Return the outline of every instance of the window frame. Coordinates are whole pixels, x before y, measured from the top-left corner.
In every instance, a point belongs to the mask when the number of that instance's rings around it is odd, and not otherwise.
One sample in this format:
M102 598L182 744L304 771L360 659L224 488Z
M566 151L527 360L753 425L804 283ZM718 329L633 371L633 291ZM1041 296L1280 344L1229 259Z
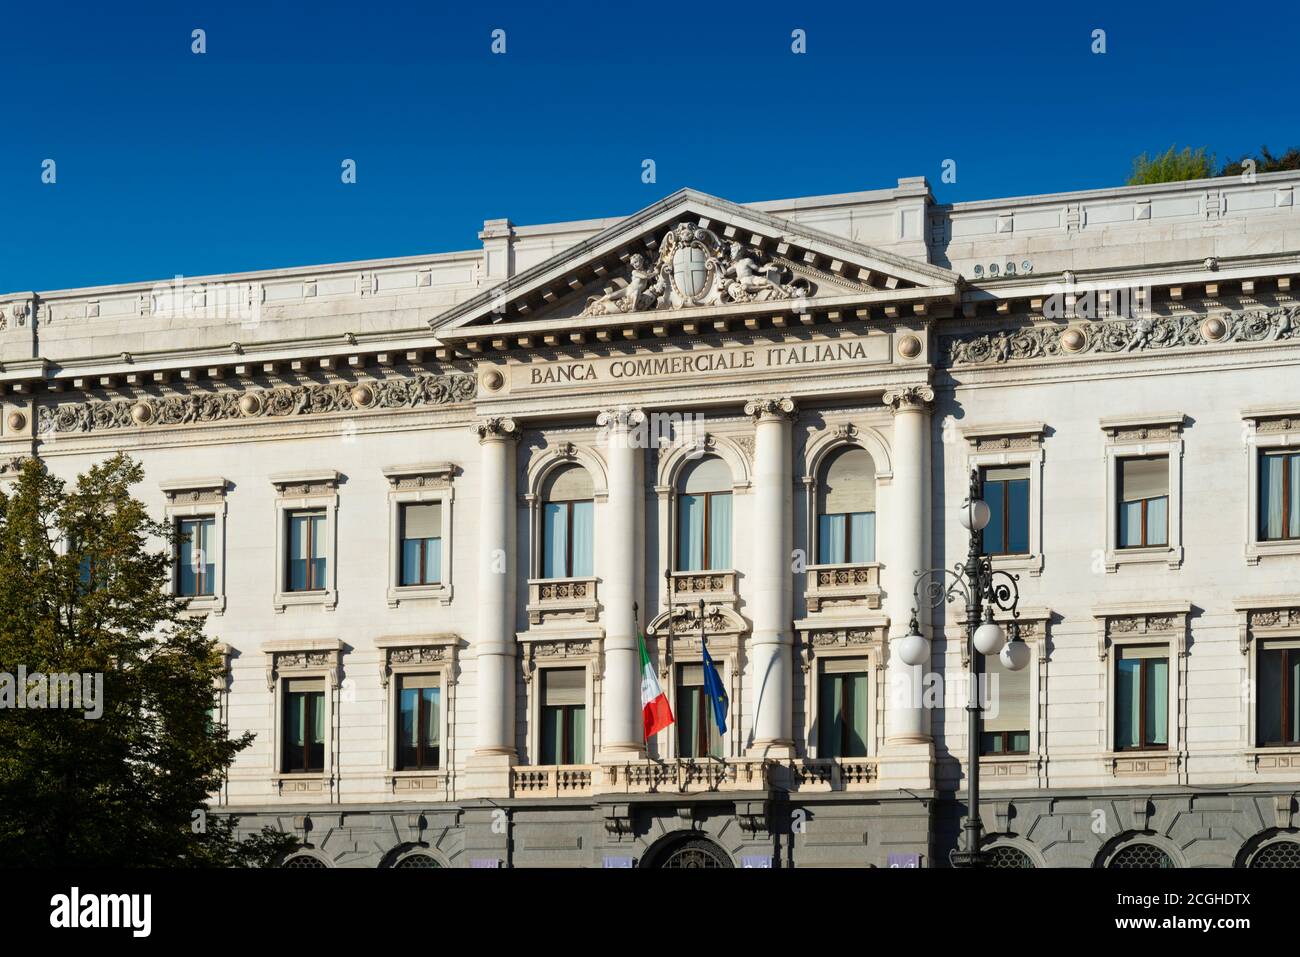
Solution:
M962 492L953 500L960 502L966 494L972 469L978 469L982 479L987 469L1027 466L1029 483L1028 552L989 555L993 568L1026 573L1032 577L1041 575L1045 561L1043 534L1043 514L1045 459L1043 441L1047 428L1044 422L991 424L965 427L960 431L969 446L964 464L956 457L954 461L961 471L948 474L950 486L960 488ZM967 542L962 541L959 553L965 554ZM956 529L952 534L960 532L960 527L953 523Z
M1173 412L1101 420L1100 427L1106 434L1104 451L1106 508L1104 515L1104 565L1106 573L1115 573L1124 565L1164 564L1171 569L1181 569L1184 558L1182 535L1182 484L1184 445L1183 430L1186 417L1181 413ZM1167 491L1167 541L1165 545L1121 547L1119 541L1121 496L1119 459L1166 456L1168 468Z
M1032 509L1029 490L1032 484L1032 467L1028 465L1012 464L1006 468L1025 468L1025 478L1014 480L1026 482L1026 550L1022 552L1005 550L994 552L987 550L983 536L987 529L981 530L981 553L990 558L1015 558L1027 556L1032 552L1029 543L1029 528L1032 522ZM1008 543L1010 530L1010 506L1009 481L1004 479L993 480L1002 486L1002 495L1001 512L1003 519L1001 531L1003 543ZM981 486L984 490L984 500L989 501L988 490L989 480L986 474L990 469L1000 466L979 465Z
M328 682L321 678L301 678L294 676L281 679L282 688L280 696L280 726L279 773L283 775L324 775L328 762L329 741L330 737L328 719L330 711L327 699L329 695ZM289 730L287 715L290 702L293 696L298 694L307 695L309 692L292 692L287 689L287 684L291 681L304 681L319 682L319 691L310 692L312 698L319 694L320 722L324 730L321 744L321 767L289 767L289 752L290 748L287 737ZM303 764L307 763L311 745L304 741L303 750ZM309 709L305 720L308 725L312 724L312 710Z
M883 669L885 635L883 627L870 627L865 642L849 644L847 632L814 630L800 632L799 647L803 659L804 709L804 751L811 759L831 761L861 761L878 759L883 746L885 701L881 700L888 684ZM867 715L866 756L851 758L835 758L822 755L819 723L821 680L824 674L822 662L845 659L865 659L867 679ZM835 635L836 643L816 645L819 634Z
M1121 705L1118 696L1118 670L1122 660L1135 660L1138 664L1138 674L1139 698L1135 726L1140 729L1138 743L1134 745L1121 745L1112 738L1113 749L1117 752L1142 752L1165 751L1170 750L1170 740L1174 738L1168 716L1171 710L1170 691L1173 685L1172 674L1175 663L1171 658L1167 643L1134 643L1119 647L1114 660L1116 694L1112 697L1113 731L1117 735L1119 727L1119 709ZM1148 707L1148 662L1163 661L1166 669L1166 742L1160 743L1147 741L1147 720L1151 712ZM1124 649L1139 647L1163 648L1165 655L1160 656L1125 659L1122 653Z
M703 666L702 655L698 661L676 660L671 663L676 690L675 703L679 704L683 702L684 692L694 696L698 691L702 714L706 715L709 723L698 730L705 730L706 745L704 754L688 755L682 753L681 742L681 726L677 727L677 732L674 736L675 750L678 757L687 760L704 761L725 759L727 752L726 733L719 734L718 739L720 754L716 756L708 753L707 739L712 736L706 729L715 727L716 720L704 690L704 685L686 685L682 680L682 672L686 667ZM713 664L720 680L726 689L725 673L727 667L724 662L714 659ZM677 707L673 707L674 723L678 723L680 712ZM728 733L730 732L731 710L729 705L728 712ZM698 739L693 743L692 750L698 749L700 743Z
M1263 741L1259 726L1260 709L1263 705L1262 689L1262 658L1264 654L1280 653L1283 661L1281 675L1281 713L1284 726L1298 723L1288 713L1288 691L1293 691L1289 666L1294 658L1300 658L1300 638L1265 638L1260 641L1255 650L1255 683L1254 732L1252 736L1252 746L1259 749L1300 749L1300 732L1292 740Z
M204 596L179 596L179 542L173 544L172 560L169 564L168 594L186 598L188 602L184 614L188 616L212 615L222 616L226 608L226 552L228 507L226 497L227 479L219 477L165 481L159 486L167 500L162 518L175 530L180 520L210 516L214 521L208 552L213 558L213 594Z
M1179 767L1185 763L1186 710L1183 697L1187 686L1187 634L1192 605L1186 601L1124 603L1097 607L1092 612L1098 628L1098 654L1103 667L1106 694L1104 712L1105 734L1103 760L1109 765L1108 772L1113 777L1141 776L1176 780ZM1115 649L1130 646L1164 646L1169 664L1167 695L1167 746L1142 750L1116 747L1117 674Z
M385 467L382 471L389 484L389 569L386 596L388 607L395 608L405 601L430 602L435 601L444 606L450 605L453 597L454 479L457 469L453 463L442 462ZM441 539L441 581L437 583L402 585L402 507L411 504L436 504L440 505Z
M733 490L699 493L687 493L679 489L675 491L676 511L676 530L675 543L676 559L674 571L691 574L734 570L735 562L735 498ZM697 569L681 568L680 504L682 496L704 497L702 553L702 567ZM732 561L727 568L712 568L710 564L712 536L711 522L713 497L724 495L731 499L732 517L732 537L729 550Z
M679 735L676 727L670 726L659 733L662 744L661 753L666 760L724 761L737 755L736 718L740 690L734 685L737 675L735 643L722 635L710 639L710 654L719 671L729 702L726 732L722 736L722 758L685 758L680 753ZM667 695L675 720L678 714L683 688L695 686L682 686L679 680L681 665L703 665L703 654L698 648L698 639L668 638L671 652L666 661L666 675L661 672L661 688ZM661 636L661 656L664 647Z
M302 509L286 509L284 519L287 524L285 534L291 546L286 551L285 564L282 569L283 579L282 587L285 592L297 595L325 592L329 577L330 556L325 549L330 537L327 532L322 533L323 542L318 542L313 519L321 518L320 526L323 530L328 520L328 514L324 508L309 507ZM292 564L295 559L292 553L293 527L299 521L305 521L305 546L307 566L306 587L296 589L292 585ZM325 569L320 582L316 581L315 563L319 558L325 561ZM321 545L319 556L316 550L317 543Z
M341 475L332 469L271 476L271 481L277 490L275 505L276 571L273 607L277 613L283 613L288 606L316 605L327 611L334 611L338 600L338 568L337 529L339 497L337 490ZM322 588L306 591L289 591L290 530L289 515L310 511L322 511L322 553L326 563Z
M573 657L548 657L544 663L531 659L537 648L534 642L529 648L531 673L526 677L529 687L528 703L529 713L528 752L530 766L545 767L583 767L593 765L599 750L599 740L597 730L599 722L593 677L596 665L589 655ZM587 717L586 740L587 760L581 764L569 765L547 765L542 763L542 720L544 703L542 699L546 672L552 670L581 670L584 674L584 706Z
M318 795L321 800L330 800L337 768L339 684L343 645L339 639L289 639L264 642L261 649L266 661L266 677L271 709L273 783L279 794L292 794L296 799ZM298 679L323 681L325 714L324 770L285 772L284 725L286 682Z
M1120 540L1120 530L1123 525L1123 507L1129 500L1123 498L1123 476L1116 475L1117 497L1115 516L1116 526L1116 548L1126 552L1138 549L1157 549L1167 547L1170 521L1169 510L1170 495L1168 488L1164 496L1155 496L1134 500L1141 504L1141 542L1135 545L1123 545ZM1149 525L1148 515L1150 503L1159 499L1165 500L1166 522L1165 533L1166 543L1148 543ZM1120 455L1115 458L1116 468L1123 472L1124 463L1131 461L1157 461L1162 458L1166 458L1166 471L1168 467L1167 456L1158 454L1149 456Z
M373 641L381 656L380 680L384 695L385 737L385 768L392 794L402 796L408 791L411 800L428 800L430 796L451 799L449 788L456 757L455 729L459 636L451 633L382 636ZM440 684L440 725L442 737L440 768L399 770L399 751L397 740L400 729L400 677L412 675L438 676Z
M443 673L436 668L425 671L415 671L394 675L394 698L396 710L394 717L394 749L393 771L398 772L415 772L425 774L437 773L445 769L445 745L446 727L444 717L446 711ZM402 697L402 680L409 677L427 677L436 679L439 738L436 763L431 766L423 762L424 753L428 746L424 734L426 706L423 694L417 700L416 726L417 730L417 765L407 767L402 760L402 746L396 738L401 733Z

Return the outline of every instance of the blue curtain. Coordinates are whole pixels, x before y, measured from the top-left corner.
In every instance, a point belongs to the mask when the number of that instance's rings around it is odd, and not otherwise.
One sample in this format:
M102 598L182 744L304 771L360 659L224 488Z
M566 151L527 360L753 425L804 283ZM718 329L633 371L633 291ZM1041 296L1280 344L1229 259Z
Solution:
M709 569L728 569L732 567L731 549L732 527L732 495L728 493L712 495L710 505L710 546Z
M1168 497L1161 497L1147 500L1147 545L1152 546L1163 545L1167 544L1168 518Z
M692 571L701 570L704 566L703 542L704 538L704 496L682 494L678 499L678 569L684 571Z
M290 694L288 702L288 733L290 743L296 747L302 747L306 740L306 716L305 712L306 694Z
M567 529L567 503L545 503L543 509L542 562L542 578L557 578L566 577L566 566L565 557Z
M426 718L424 731L426 746L433 748L440 747L440 731L439 724L440 716L439 709L440 689L436 688L421 689L426 709Z
M1119 547L1125 547L1139 546L1141 542L1141 501L1119 503L1120 514Z
M854 563L871 562L875 561L875 512L859 512L848 515L850 550L848 561Z
M430 538L425 540L425 582L431 584L441 582L441 560L442 554L440 538Z
M1018 479L1007 481L1008 519L1008 540L1005 544L1006 551L1011 554L1029 554L1029 479Z
M573 542L572 573L574 577L588 577L594 575L594 503L589 500L570 503L573 510Z
M845 534L846 526L845 521L846 515L819 515L818 554L818 564L837 564L844 561Z
M1261 649L1258 654L1258 679L1257 744L1261 746L1286 740L1283 736L1289 722L1284 717L1282 709L1284 651ZM1296 654L1296 665L1300 667L1300 654ZM1293 682L1293 694L1300 693Z
M306 540L307 518L295 516L290 519L290 590L304 590L307 586L307 569Z
M1270 541L1283 538L1284 456L1264 456L1261 465L1261 480L1260 501L1262 537Z
M990 519L981 536L982 549L985 554L1001 554L1011 551L1003 539L1004 515L1003 481L990 481L985 483L984 498L990 510Z
M1122 659L1117 660L1116 683L1116 717L1115 748L1137 747L1139 741L1140 685L1139 681L1140 669L1140 659Z
M418 698L421 689L405 689L401 691L400 704L400 725L399 740L402 746L414 750L417 744L417 732Z
M1295 538L1300 538L1300 455L1288 456L1289 466L1289 482L1290 486L1289 499L1291 507L1288 525L1288 537Z
M1146 736L1147 744L1168 744L1167 720L1168 716L1168 659L1147 659L1146 677L1147 691Z
M841 740L840 718L843 686L836 676L824 675L820 678L818 718L819 736L819 758L839 757Z
M324 554L324 533L325 517L321 515L311 516L312 530L312 542L313 548L311 558L314 568L314 587L318 589L325 587L326 561Z

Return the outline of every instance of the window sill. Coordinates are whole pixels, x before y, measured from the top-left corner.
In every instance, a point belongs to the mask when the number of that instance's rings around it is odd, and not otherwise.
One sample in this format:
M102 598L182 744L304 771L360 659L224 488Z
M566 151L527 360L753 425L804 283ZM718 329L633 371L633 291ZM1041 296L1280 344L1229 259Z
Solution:
M413 798L425 799L431 791L442 795L447 789L449 778L448 772L444 769L438 770L396 771L389 772L391 794L410 793Z
M387 591L387 600L389 607L398 607L402 602L411 601L438 601L444 606L450 605L452 597L452 588L447 582L427 585L390 586Z
M1166 747L1165 749L1125 750L1108 752L1103 756L1113 776L1119 777L1140 776L1158 776L1175 774L1180 764L1180 755Z
M276 592L274 599L274 605L276 613L283 613L288 606L310 606L314 605L323 606L326 611L333 611L337 603L337 593L331 589L314 591L292 592Z
M1170 569L1179 569L1183 561L1183 549L1164 546L1153 547L1112 549L1106 552L1105 565L1107 573L1114 573L1120 565L1167 564Z
M216 595L214 596L174 596L182 600L187 600L188 604L182 612L183 617L200 617L208 615L221 616L224 612L226 605L225 595Z
M994 569L1022 571L1027 572L1032 576L1037 576L1041 573L1043 565L1043 556L1038 553L1026 553L1022 554L1002 554L989 556Z
M1300 540L1271 540L1263 541L1256 540L1246 543L1246 560L1248 565L1256 565L1264 558L1300 555Z

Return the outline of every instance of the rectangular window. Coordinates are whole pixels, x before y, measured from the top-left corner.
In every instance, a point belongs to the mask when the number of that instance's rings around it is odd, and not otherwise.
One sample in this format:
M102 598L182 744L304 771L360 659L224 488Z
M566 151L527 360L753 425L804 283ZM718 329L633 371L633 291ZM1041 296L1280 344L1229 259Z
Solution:
M1116 750L1166 748L1168 744L1168 690L1169 668L1168 649L1163 646L1129 646L1120 648L1117 653L1115 683L1115 746Z
M876 516L874 512L857 512L853 513L826 514L818 516L818 564L866 563L875 561L875 526Z
M586 764L586 750L585 669L544 669L541 673L541 763L546 765Z
M594 501L565 501L545 503L543 507L542 554L542 578L587 577L593 576Z
M685 571L731 569L732 493L707 493L696 495L682 494L678 496L678 570Z
M1259 539L1266 541L1275 541L1300 539L1300 453L1294 450L1261 452L1259 467Z
M818 690L818 756L825 758L831 757L840 758L865 757L867 753L868 677L866 659L842 658L830 658L822 661Z
M984 660L984 699L983 732L981 740L981 753L985 755L1028 754L1030 745L1030 695L1032 666L1018 671L1009 671L996 656L986 656Z
M712 703L705 693L703 663L678 665L677 701L678 749L681 758L723 757L723 742L717 726ZM721 672L715 662L714 667L721 679Z
M1152 547L1168 545L1169 460L1167 455L1136 458L1122 458L1118 460L1119 486L1118 543L1120 548Z
M210 596L214 594L214 565L211 544L216 518L209 516L198 517L178 519L176 523L177 541L177 557L176 578L178 595L191 597Z
M322 772L324 768L325 740L325 704L324 683L320 680L293 679L284 681L283 708L283 772Z
M983 494L991 512L991 519L982 534L983 553L987 555L1026 555L1030 553L1029 532L1030 522L1029 465L1004 467L991 467L983 469Z
M326 516L324 511L288 512L289 538L287 581L287 591L294 592L324 590L326 586L325 529Z
M441 738L440 733L440 711L441 681L437 675L404 675L397 678L399 701L397 770L431 770L440 767Z
M408 504L400 506L401 550L400 584L404 586L439 584L442 578L441 562L442 552L441 503L425 504Z
M1268 642L1259 648L1257 664L1257 746L1294 746L1300 743L1300 641Z

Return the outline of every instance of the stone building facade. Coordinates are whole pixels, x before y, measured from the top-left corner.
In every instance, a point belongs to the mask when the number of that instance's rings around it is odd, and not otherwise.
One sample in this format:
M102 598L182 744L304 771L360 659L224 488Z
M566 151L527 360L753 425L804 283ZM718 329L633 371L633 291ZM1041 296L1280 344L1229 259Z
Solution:
M293 866L946 866L963 813L965 640L961 602L915 611L933 652L929 667L907 667L891 649L910 629L917 571L964 560L968 537L957 520L973 468L998 507L983 543L996 567L1019 576L1021 633L1034 652L1023 677L998 674L980 767L986 847L1004 866L1294 866L1300 833L1300 456L1300 302L1299 175L1281 174L938 205L923 178L878 191L743 205L684 189L628 217L527 227L490 219L472 251L140 284L0 296L0 457L37 455L66 477L121 448L144 462L143 499L187 534L173 580L222 645L228 677L215 692L220 720L255 735L214 802L252 830L270 822L304 839ZM640 633L677 723L642 741ZM710 730L702 684L702 633L731 703L725 733Z

